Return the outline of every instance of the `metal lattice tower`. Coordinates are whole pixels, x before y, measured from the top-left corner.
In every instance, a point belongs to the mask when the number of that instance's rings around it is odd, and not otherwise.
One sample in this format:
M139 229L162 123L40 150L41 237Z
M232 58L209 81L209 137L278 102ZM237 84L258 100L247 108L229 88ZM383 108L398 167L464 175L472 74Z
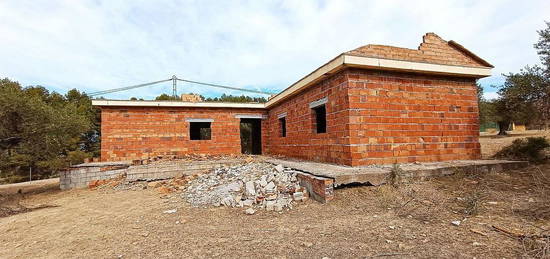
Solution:
M177 97L177 78L174 74L172 77L173 91L173 96L175 100Z
M88 96L98 96L107 94L135 89L152 85L160 83L172 81L173 91L172 96L177 99L177 81L188 83L201 85L224 89L241 91L246 92L261 94L268 95L274 95L274 93L256 90L240 88L223 85L201 82L178 78L178 77L174 75L169 79L161 80L153 82L124 87L111 89L100 91L88 93Z

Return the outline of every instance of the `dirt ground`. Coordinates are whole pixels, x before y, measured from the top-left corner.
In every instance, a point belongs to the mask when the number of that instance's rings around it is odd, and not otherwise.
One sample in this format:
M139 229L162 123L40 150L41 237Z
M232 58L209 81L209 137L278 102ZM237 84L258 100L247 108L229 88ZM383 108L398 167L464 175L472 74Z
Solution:
M550 164L532 165L524 170L478 175L465 173L405 185L372 187L366 186L350 187L336 190L334 200L327 204L321 204L310 200L299 204L292 210L281 213L260 211L253 215L244 215L243 209L215 208L206 209L189 207L178 194L163 196L152 190L116 190L110 189L60 191L53 186L13 193L13 187L9 193L0 188L0 202L8 206L20 206L31 209L14 215L0 216L0 258L24 258L35 257L58 258L78 257L91 258L209 258L213 257L280 258L342 258L371 257L394 258L507 258L540 256L544 248L550 251L548 239L519 238L497 230L493 226L516 234L537 235L548 235L550 230ZM482 139L482 146L496 143ZM171 209L178 209L175 213L162 213ZM459 225L453 225L452 221L460 221Z
M491 158L492 156L505 146L510 145L514 140L519 138L534 137L539 137L543 136L550 140L550 131L529 130L522 132L509 132L509 135L505 136L499 136L495 133L491 134L482 134L479 140L481 145L481 149L482 157L485 159Z

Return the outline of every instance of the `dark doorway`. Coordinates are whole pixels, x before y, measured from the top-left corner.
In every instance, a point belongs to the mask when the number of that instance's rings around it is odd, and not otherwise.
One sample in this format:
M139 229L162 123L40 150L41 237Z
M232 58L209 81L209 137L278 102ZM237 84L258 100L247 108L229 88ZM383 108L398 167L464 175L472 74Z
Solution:
M325 105L322 105L317 107L313 108L314 114L314 124L315 132L318 133L326 133L326 109Z
M241 119L240 126L241 148L241 152L244 154L254 154L256 155L261 154L262 149L261 148L261 119Z

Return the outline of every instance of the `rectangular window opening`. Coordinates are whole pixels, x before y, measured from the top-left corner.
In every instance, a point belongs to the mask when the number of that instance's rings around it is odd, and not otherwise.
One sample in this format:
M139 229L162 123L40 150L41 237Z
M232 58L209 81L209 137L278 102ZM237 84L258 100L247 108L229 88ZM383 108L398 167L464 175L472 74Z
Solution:
M321 105L311 109L314 111L314 121L316 132L317 133L326 133L326 109L325 105Z
M211 138L211 122L190 122L190 139L193 140L210 140Z
M284 117L280 118L279 117L280 133L280 137L286 137L286 118Z

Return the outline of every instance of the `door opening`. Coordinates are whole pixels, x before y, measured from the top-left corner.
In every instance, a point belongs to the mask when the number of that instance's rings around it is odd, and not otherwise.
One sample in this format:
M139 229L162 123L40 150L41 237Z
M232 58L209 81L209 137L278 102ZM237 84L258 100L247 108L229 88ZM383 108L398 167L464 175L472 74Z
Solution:
M257 155L261 154L262 150L261 137L261 119L246 119L242 118L240 124L241 149L242 154L252 154Z

